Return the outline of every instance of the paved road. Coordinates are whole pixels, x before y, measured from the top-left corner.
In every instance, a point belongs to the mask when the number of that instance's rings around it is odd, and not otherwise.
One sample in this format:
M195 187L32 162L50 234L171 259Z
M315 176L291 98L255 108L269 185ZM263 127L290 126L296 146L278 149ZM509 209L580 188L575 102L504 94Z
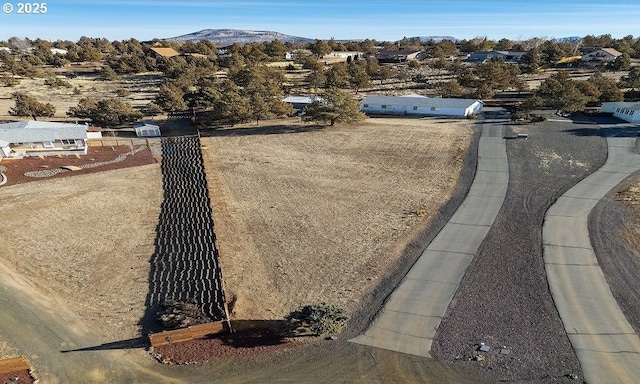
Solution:
M508 183L508 165L504 137L504 126L499 114L486 114L483 126L478 151L478 164L476 174L467 197L449 221L429 245L396 289L387 300L381 311L365 333L349 340L357 343L414 355L429 357L433 338L443 316L455 293L466 270L493 223L503 203Z
M591 246L588 229L588 215L602 197L624 179L640 168L640 157L635 150L635 134L634 137L608 137L608 159L604 166L566 192L547 212L543 229L544 261L551 292L567 333L580 361L586 381L590 383L635 383L640 377L640 340L625 318L611 292ZM605 133L614 129L603 127ZM621 130L617 125L615 132Z

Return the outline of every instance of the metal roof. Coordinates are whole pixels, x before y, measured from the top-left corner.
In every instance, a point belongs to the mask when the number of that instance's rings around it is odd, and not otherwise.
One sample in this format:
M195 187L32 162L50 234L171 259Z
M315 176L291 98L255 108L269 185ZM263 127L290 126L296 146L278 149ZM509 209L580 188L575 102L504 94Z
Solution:
M151 48L152 51L163 57L167 58L177 56L181 54L172 48L168 47L157 47L155 48Z
M134 122L133 125L134 128L159 128L159 126L158 125L147 122Z
M366 96L360 103L361 105L365 104L372 105L386 105L409 106L427 107L448 108L458 108L465 109L477 102L483 103L482 101L475 99L442 98L417 97L385 96Z
M22 121L18 122L0 124L0 139L12 143L51 141L66 139L87 139L87 126L78 124L62 123L34 121Z
M283 101L287 103L298 104L310 104L315 101L323 102L323 99L317 96L307 97L309 96L289 96L283 99Z

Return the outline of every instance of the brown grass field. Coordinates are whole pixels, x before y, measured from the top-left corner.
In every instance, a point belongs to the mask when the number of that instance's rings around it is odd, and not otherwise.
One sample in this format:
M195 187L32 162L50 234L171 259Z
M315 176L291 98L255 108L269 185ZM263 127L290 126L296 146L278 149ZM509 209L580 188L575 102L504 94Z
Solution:
M323 127L286 124L269 127L244 126L215 132L214 136L203 140L205 159L208 170L215 222L228 298L236 298L233 317L269 319L281 318L300 305L321 301L337 303L351 310L356 309L363 294L372 288L400 256L404 244L411 236L413 228L424 223L447 200L455 185L471 135L470 122L465 120L435 119L398 119L376 118L354 127Z
M319 301L334 302L354 310L360 299L398 258L404 241L411 237L412 228L427 221L430 215L446 200L454 187L470 137L472 123L461 119L371 119L356 126L319 127L299 123L268 126L245 125L215 132L213 137L202 139L228 297L237 296L233 318L279 319L301 304ZM161 176L159 164L143 166L0 187L0 233L7 234L0 245L0 262L29 280L30 286L73 308L96 332L114 340L137 337L148 287L149 259L153 252L154 233L162 199ZM16 352L0 341L0 355L12 356Z

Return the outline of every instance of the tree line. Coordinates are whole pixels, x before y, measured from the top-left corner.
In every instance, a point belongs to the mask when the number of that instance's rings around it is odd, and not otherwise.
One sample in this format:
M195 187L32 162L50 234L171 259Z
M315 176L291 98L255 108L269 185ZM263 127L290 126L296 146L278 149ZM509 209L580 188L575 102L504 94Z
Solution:
M614 47L624 54L606 69L631 71L618 83L598 73L587 81L576 81L560 74L552 76L521 105L523 110L544 106L567 111L578 110L589 102L622 100L624 96L619 88L629 88L628 97L634 97L640 78L638 67L631 67L631 59L640 57L640 39L629 36L616 40L609 35L587 36L578 42L535 39L519 42L478 38L456 42L445 40L437 42L406 38L394 43L369 40L355 42L319 41L303 44L282 43L278 41L228 46L223 56L219 56L217 46L207 41L181 43L163 41L141 42L134 39L115 41L83 37L78 42L19 39L13 38L0 44L11 48L13 53L0 49L0 85L14 86L20 77L43 77L50 87L71 87L70 83L43 68L65 65L72 61L102 61L102 67L98 75L101 80L115 81L128 74L148 71L161 72L165 79L154 100L138 111L119 96L98 100L91 97L82 98L78 105L66 111L69 116L90 120L101 125L119 125L147 116L180 111L207 112L208 121L235 124L252 120L259 121L293 113L291 107L282 101L289 88L283 70L269 66L270 62L281 61L285 53L297 49L306 51L296 58L296 68L291 64L289 70L300 68L307 70L305 80L309 90L324 96L325 102L338 103L350 94L356 94L362 89L394 79L401 82L410 81L425 84L433 81L415 71L424 64L416 62L394 66L381 65L371 54L379 49L400 50L405 49L424 50L430 55L429 66L446 70L453 79L436 84L436 91L446 97L492 98L496 92L507 90L530 92L521 75L552 66L565 56L575 54L581 46ZM516 65L497 59L471 66L461 61L460 55L467 52L490 49L527 51L520 64ZM9 111L14 116L52 116L56 111L51 104L41 103L27 95L15 93L16 106ZM358 51L365 55L352 55L343 63L325 65L321 56L340 50ZM171 47L183 53L194 54L166 58L150 54L153 46ZM340 121L341 116L334 116L319 105L315 105L308 116L322 116L329 122ZM117 96L125 95L127 90L118 90ZM53 48L66 50L57 53Z

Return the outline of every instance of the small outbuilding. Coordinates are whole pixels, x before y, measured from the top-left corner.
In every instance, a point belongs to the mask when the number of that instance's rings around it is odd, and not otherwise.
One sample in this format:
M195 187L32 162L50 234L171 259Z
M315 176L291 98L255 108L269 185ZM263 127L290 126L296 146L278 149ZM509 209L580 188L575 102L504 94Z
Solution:
M407 96L366 96L360 103L361 111L368 114L393 115L406 116L410 115L419 116L447 116L466 117L480 112L483 107L483 102L479 100L475 99L441 98L434 98L415 95L409 95Z
M321 102L324 100L317 96L289 96L283 99L284 102L289 104L299 113L303 112L306 107L315 101Z
M134 122L133 125L137 137L157 137L161 136L160 127L157 125L146 122Z

